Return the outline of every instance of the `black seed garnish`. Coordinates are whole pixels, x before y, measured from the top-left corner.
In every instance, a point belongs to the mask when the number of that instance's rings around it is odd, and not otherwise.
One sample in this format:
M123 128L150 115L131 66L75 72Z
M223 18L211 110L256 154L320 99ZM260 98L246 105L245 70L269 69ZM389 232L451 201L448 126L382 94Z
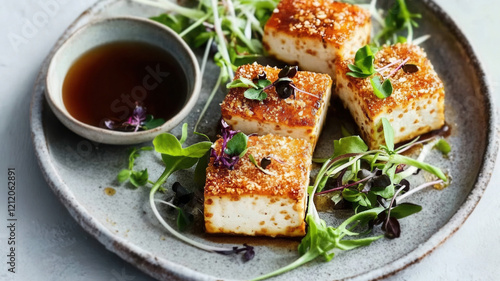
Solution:
M266 169L269 164L270 166L271 162L271 158L269 157L266 157L262 158L260 165L263 169Z
M413 64L405 64L402 68L405 73L414 73L419 71L419 67L417 65Z

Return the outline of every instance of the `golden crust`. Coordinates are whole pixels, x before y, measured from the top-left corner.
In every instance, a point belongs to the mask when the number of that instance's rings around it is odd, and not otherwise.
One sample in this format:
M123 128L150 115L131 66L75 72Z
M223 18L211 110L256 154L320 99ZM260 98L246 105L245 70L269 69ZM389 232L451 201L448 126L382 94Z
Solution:
M349 40L353 35L357 27L371 24L371 17L369 12L363 9L358 6L329 0L282 0L266 24L265 28L266 32L273 30L285 33L298 38L301 37L316 38L337 48L341 47L345 41Z
M322 108L323 103L325 103L325 97L332 84L332 80L329 75L303 71L299 71L293 79L293 83L301 90L312 94L313 96L295 91L295 98L291 97L284 99L279 98L273 86L266 91L268 97L261 102L244 98L244 93L247 88L234 88L229 91L221 106L222 116L224 119L229 120L234 116L238 116L244 119L251 120L258 122L271 123L291 128L296 127L309 127L313 130L319 118L318 110ZM257 75L265 71L268 79L273 82L278 79L279 69L275 67L263 66L255 63L239 67L235 75L235 79L242 77L250 79L255 79Z
M414 64L418 66L419 71L412 73L406 73L401 69L396 72L390 79L393 86L393 92L391 96L384 99L380 99L374 95L372 86L369 78L362 79L351 77L345 74L350 71L347 64L353 64L353 59L337 62L337 73L344 79L348 81L348 86L357 93L358 97L353 97L354 100L348 102L356 102L360 104L368 119L372 120L377 116L385 112L390 112L392 108L399 107L406 108L409 110L414 110L415 105L414 101L427 97L427 98L436 99L440 101L444 100L444 85L434 70L432 65L423 49L414 45L399 43L391 46L386 46L376 54L374 62L375 68L381 68L399 59L404 60L409 58L407 64ZM394 69L398 66L395 65L389 69Z
M236 200L239 196L252 194L257 195L266 195L284 197L295 199L304 198L309 181L309 175L312 157L311 148L311 144L304 140L274 135L267 135L263 136L250 136L248 142L248 151L244 157L242 157L232 170L222 167L213 166L214 158L212 157L206 171L205 197L210 196L233 196ZM272 159L270 165L266 168L272 175L265 174L252 164L249 158L250 153L260 165L262 158L272 155L279 160ZM222 138L215 142L215 150L219 153L222 143Z

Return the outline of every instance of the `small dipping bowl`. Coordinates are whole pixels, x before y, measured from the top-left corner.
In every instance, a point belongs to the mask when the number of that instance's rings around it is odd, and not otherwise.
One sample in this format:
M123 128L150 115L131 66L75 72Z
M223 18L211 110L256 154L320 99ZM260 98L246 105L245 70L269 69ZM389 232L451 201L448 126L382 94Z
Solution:
M56 52L50 62L47 74L45 96L51 109L59 120L69 129L79 135L90 140L101 143L120 145L135 144L150 141L159 134L169 131L178 125L191 111L198 99L201 87L201 78L197 60L190 48L174 31L167 27L151 20L133 17L114 17L92 22L79 29L66 40ZM148 130L133 132L116 131L89 125L78 120L69 113L63 101L63 84L69 70L80 57L87 52L97 47L111 43L124 41L146 43L161 48L177 61L182 70L187 82L187 90L185 103L181 109L161 126Z

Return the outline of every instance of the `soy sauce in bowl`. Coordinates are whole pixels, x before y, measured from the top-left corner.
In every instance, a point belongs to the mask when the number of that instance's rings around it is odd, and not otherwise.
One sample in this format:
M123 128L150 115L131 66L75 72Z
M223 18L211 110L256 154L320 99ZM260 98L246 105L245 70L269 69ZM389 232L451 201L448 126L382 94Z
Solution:
M144 107L147 115L152 115L155 119L160 118L167 120L176 115L185 105L187 98L187 80L180 65L171 55L160 48L151 44L138 41L119 41L102 45L89 50L76 60L69 70L64 80L62 88L62 97L64 105L69 113L76 119L89 125L105 128L105 120L112 120L116 122L125 122L132 114L137 105Z

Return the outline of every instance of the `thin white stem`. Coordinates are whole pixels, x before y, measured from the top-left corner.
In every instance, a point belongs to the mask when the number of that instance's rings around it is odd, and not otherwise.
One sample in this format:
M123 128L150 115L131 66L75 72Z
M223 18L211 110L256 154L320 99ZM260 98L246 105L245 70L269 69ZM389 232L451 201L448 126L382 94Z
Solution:
M203 117L210 104L214 97L216 93L220 86L222 78L222 72L223 70L221 68L221 73L220 73L217 81L216 84L212 90L212 91L206 103L195 125L194 130L196 133L197 129L197 128Z
M206 15L198 20L190 26L180 33L179 34L180 37L183 37L190 32L207 20L211 15L210 13Z
M233 80L234 76L233 69L229 66L231 65L231 61L228 52L226 42L221 26L221 22L219 17L217 0L211 0L211 2L214 18L214 28L216 32L218 39L219 44L218 45L219 52L221 53L222 57L226 63L228 74L230 78L230 80Z
M164 171L159 180L153 186L149 194L149 199L151 208L155 216L163 227L171 234L175 237L184 242L191 245L203 250L210 252L219 251L232 251L232 249L224 248L209 246L193 240L185 236L178 232L169 225L163 218L156 207L154 195L159 188L162 182L164 182L170 175L174 171L174 167L178 164L180 160L177 162L172 164L172 169Z
M169 206L173 208L177 208L178 207L173 204L169 202L159 199L155 199L154 201L158 203L161 203Z
M211 47L214 39L213 37L210 37L207 43L202 61L202 63L200 69L201 76L202 78L204 77L204 73L206 66Z
M422 36L417 38L413 40L413 44L415 45L419 45L423 43L428 40L431 36L429 35L424 35Z
M404 194L399 196L397 199L398 201L402 201L409 196L423 189L433 185L442 183L445 181L441 180L435 180L437 181L428 182L421 185L411 190Z

